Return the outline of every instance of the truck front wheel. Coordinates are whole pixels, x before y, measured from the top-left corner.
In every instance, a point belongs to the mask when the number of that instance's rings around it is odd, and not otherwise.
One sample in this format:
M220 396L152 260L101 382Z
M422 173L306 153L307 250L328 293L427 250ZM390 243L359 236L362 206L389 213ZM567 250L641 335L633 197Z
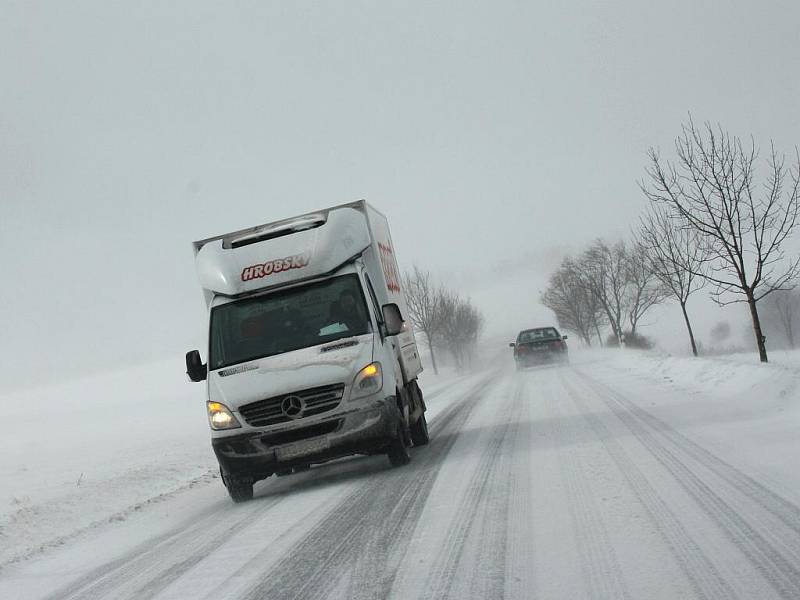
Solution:
M412 439L414 446L422 446L428 444L430 440L427 422L424 411L414 424L410 428L411 439Z
M222 480L233 502L238 503L244 502L253 499L253 481L251 480L238 479L230 476L220 469Z
M226 484L228 492L233 502L238 503L249 501L253 498L253 483L248 481L231 481Z
M399 467L410 463L411 457L409 449L410 443L410 438L409 431L401 420L398 424L398 429L396 437L391 440L386 452L390 463L393 467Z

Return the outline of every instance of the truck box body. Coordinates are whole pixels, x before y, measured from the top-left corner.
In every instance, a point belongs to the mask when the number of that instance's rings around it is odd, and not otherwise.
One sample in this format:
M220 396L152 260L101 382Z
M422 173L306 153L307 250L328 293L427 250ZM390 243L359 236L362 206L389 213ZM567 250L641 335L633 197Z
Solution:
M193 242L198 276L210 314L207 383L212 439L223 473L230 481L257 480L282 469L348 454L382 452L402 428L424 421L424 403L415 379L422 369L412 328L407 324L388 334L385 308L395 304L403 318L407 318L407 307L387 219L364 200ZM215 427L211 405L228 414L218 418L237 426ZM382 389L364 398L364 381L374 386L380 376ZM378 374L369 379L358 379L375 363Z

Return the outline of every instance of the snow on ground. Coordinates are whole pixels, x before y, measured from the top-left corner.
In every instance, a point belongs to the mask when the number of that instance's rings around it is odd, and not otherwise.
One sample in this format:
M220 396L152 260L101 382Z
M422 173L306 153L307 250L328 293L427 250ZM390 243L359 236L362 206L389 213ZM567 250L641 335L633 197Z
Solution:
M4 497L29 497L37 518L4 521L3 543L17 544L9 555L31 546L25 535L41 540L82 520L102 523L0 571L0 597L25 598L377 598L704 598L800 598L800 478L792 457L800 455L800 373L792 355L765 366L746 357L691 359L635 351L575 352L569 367L541 367L514 374L509 363L464 377L451 372L436 378L426 371L423 387L430 410L431 445L413 450L412 464L391 470L383 456L337 461L299 474L257 483L254 501L234 506L210 471L213 460L202 409L202 387L185 384L180 366L167 364L27 393L43 415L58 408L71 436L51 425L40 455L17 450L17 465L2 465ZM100 408L102 390L120 398L104 416L75 416L84 396ZM81 465L92 474L93 493L76 484L74 469ZM158 430L152 417L172 398L172 416ZM17 468L24 464L49 471L53 486ZM82 443L90 459L75 463L72 449ZM130 507L109 521L117 505ZM145 484L130 474L148 472ZM105 446L110 434L124 442ZM14 467L25 476L7 479ZM149 381L150 393L141 393L143 380ZM146 500L134 511L137 495Z
M188 383L182 360L169 360L40 388L28 389L0 397L6 424L0 441L0 529L0 566L64 544L76 536L111 522L122 521L151 503L161 502L185 490L211 482L220 487L206 419L202 384ZM459 375L446 367L439 376L424 371L422 385L433 416L444 405L434 400Z
M769 356L770 362L763 365L759 362L757 353L735 354L710 357L673 356L652 352L627 350L617 353L585 353L587 357L596 356L613 359L609 364L645 375L660 377L680 384L692 386L696 391L726 397L743 395L751 388L764 387L779 387L785 383L793 381L793 377L800 371L800 351L770 351ZM776 395L768 389L767 394L771 396Z
M611 352L607 353L587 353L585 360L600 360L605 368L597 371L598 379L615 388L621 387L654 414L687 431L708 446L722 452L754 470L800 500L800 477L787 476L786 467L791 456L798 456L800 433L800 352L772 351L768 365L759 363L757 354L739 354L712 358L676 357L636 351Z
M210 448L201 389L186 385L185 368L179 361L165 361L45 387L19 391L1 397L6 426L0 439L0 453L5 458L0 464L0 564L28 555L40 548L62 543L77 532L114 519L122 519L128 512L161 495L171 493L209 478L215 464Z

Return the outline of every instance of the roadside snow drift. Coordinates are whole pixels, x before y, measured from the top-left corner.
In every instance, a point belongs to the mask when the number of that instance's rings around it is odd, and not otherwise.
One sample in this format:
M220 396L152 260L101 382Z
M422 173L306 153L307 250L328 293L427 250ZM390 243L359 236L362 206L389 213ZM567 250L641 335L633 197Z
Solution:
M143 504L207 478L215 472L216 462L210 448L201 388L187 385L183 365L178 361L165 361L52 386L21 391L0 398L7 426L0 437L0 452L4 458L0 463L0 565L65 541L82 530L113 520L124 519L127 512L139 509Z

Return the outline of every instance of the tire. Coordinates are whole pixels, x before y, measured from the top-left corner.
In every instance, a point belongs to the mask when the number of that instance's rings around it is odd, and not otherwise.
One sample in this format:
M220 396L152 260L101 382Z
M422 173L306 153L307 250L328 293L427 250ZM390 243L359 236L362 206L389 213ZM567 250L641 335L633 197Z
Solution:
M424 411L419 418L410 428L410 435L414 446L420 446L427 445L430 440L427 421Z
M248 501L253 498L253 481L231 480L226 478L225 483L227 489L230 497L234 503L240 503Z
M411 457L409 449L410 441L409 433L402 422L398 422L398 427L397 436L391 440L386 452L388 459L392 467L398 467L406 465L410 463Z

